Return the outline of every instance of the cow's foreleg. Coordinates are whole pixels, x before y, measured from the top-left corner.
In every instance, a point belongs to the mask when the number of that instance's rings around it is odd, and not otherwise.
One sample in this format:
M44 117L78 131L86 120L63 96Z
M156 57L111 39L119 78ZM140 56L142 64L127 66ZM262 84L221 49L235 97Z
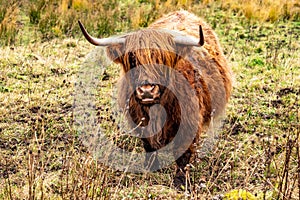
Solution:
M145 151L146 151L146 155L144 165L147 170L153 171L159 169L159 162L157 158L156 151L158 149L154 149L150 144L149 141L145 138L143 138L143 142Z
M190 160L192 153L191 149L188 149L187 151L176 160L177 168L176 174L173 183L175 187L178 187L185 186L186 178L186 168L185 170L186 165L190 162Z

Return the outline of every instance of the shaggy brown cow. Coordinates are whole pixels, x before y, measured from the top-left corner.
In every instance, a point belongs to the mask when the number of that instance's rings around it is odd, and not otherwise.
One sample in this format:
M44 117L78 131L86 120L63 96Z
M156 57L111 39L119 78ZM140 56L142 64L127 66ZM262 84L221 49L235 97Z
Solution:
M149 168L154 170L158 169L159 161L152 153L175 140L174 147L174 153L178 167L174 181L177 186L183 183L185 179L185 167L190 161L195 152L195 145L203 132L207 130L213 116L218 117L224 112L225 106L229 99L232 87L231 74L217 37L211 28L200 18L184 10L180 10L169 14L154 22L149 28L136 31L122 36L111 38L97 39L90 36L79 21L82 31L88 41L97 46L107 46L107 55L115 62L121 65L126 78L119 84L119 103L121 107L126 108L132 126L146 127L148 133L155 132L151 135L144 135L143 140L145 151L148 152L145 163ZM161 104L162 108L158 107L151 115L151 108ZM177 138L178 130L182 130ZM189 133L195 128L195 133ZM192 138L192 142L185 143ZM163 125L162 129L156 127ZM142 128L136 130L143 132ZM189 86L184 86L186 81Z

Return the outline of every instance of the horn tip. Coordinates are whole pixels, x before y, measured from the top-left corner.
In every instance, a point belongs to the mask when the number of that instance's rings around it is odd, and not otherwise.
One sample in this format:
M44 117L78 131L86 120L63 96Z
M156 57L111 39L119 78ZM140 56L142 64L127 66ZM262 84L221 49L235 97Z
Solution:
M84 27L81 21L79 20L78 19L78 23L81 28L83 28Z
M203 26L199 25L199 45L202 46L204 45L204 37L202 27Z

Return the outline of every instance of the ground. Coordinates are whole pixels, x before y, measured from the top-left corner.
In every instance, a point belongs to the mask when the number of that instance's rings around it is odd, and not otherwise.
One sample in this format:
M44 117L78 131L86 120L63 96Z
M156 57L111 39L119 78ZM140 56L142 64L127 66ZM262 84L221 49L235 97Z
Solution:
M219 133L219 138L212 152L191 165L187 183L193 189L188 193L171 187L174 165L155 173L137 174L116 171L95 161L79 138L73 123L73 94L78 72L86 59L86 55L95 48L81 38L54 39L49 41L39 41L18 46L0 47L0 199L21 199L25 198L36 199L147 199L218 198L227 194L238 195L235 191L241 189L249 192L258 199L299 199L299 153L299 138L300 46L299 41L300 23L296 21L283 21L272 23L267 22L261 23L249 21L233 13L231 15L219 11L214 14L201 16L216 30L225 53L234 73L235 81L232 97L228 105L223 127ZM99 83L100 92L109 92L117 78L119 70L113 64L106 71ZM114 120L105 106L106 98L100 99L97 107L102 122L108 126L114 126ZM123 140L123 144L134 148L132 141Z

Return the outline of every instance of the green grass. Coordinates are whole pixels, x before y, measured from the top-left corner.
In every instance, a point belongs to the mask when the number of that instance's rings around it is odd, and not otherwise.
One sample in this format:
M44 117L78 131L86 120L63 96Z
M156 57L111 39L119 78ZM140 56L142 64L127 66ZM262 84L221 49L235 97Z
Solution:
M0 50L0 199L152 199L204 199L223 195L227 197L231 194L236 197L236 191L248 191L259 199L299 199L299 154L299 128L300 48L299 41L300 25L298 21L288 21L264 22L248 19L234 11L221 9L217 3L208 6L194 5L189 8L213 26L217 33L235 75L234 90L228 106L225 122L215 149L209 154L191 165L189 175L193 191L188 196L182 191L175 190L170 186L172 182L174 165L155 173L135 174L115 171L96 161L79 139L72 120L73 91L79 69L88 53L95 48L84 40L63 37L42 42L39 38L41 33L32 31L29 19L23 14L25 28L21 32L25 37L15 46L2 46ZM102 119L102 125L110 130L111 138L121 146L133 146L134 141L122 135L122 131L116 128L116 124L112 122L110 110L106 111L110 98L99 98L98 106ZM99 82L99 92L110 94L119 73L117 66L113 65L106 70L107 78ZM134 27L125 23L120 25L122 31L126 31ZM160 15L167 10L162 10L156 15ZM174 5L170 5L169 9L176 9ZM34 34L34 39L27 37Z

